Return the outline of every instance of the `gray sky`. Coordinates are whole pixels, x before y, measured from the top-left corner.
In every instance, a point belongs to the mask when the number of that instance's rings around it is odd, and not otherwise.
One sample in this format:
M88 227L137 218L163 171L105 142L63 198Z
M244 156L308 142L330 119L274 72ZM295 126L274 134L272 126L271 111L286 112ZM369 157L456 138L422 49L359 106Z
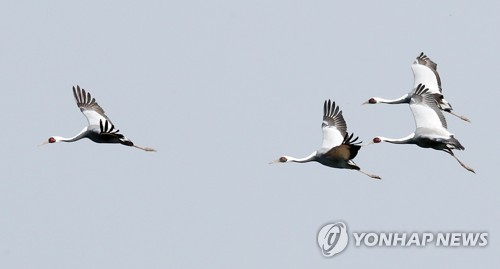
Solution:
M299 1L219 1L59 1L5 1L0 5L2 114L2 178L0 182L0 268L341 268L382 265L386 268L419 268L431 264L452 268L491 267L500 262L498 242L500 197L494 155L500 146L495 136L499 131L494 104L500 98L497 86L500 41L498 7L493 1ZM366 142L375 136L404 137L415 129L408 105L360 106L372 95L395 99L411 89L413 81L410 65L421 50L438 64L445 95L457 111L471 118L471 125L447 115L449 128L467 149L456 155L477 171L475 175L463 169L454 159L442 152L405 145L380 144L363 148L355 161L365 170L383 177L379 182L354 171L333 169L316 164L267 165L282 154L303 157L320 147L322 106L324 99L334 99L342 109L349 129ZM341 255L328 259L322 257L316 243L316 233L324 224L344 219L350 231L487 231L491 235L487 248L355 248L351 244ZM74 136L87 122L76 106L70 88L77 84L91 92L119 129L136 144L157 148L156 154L118 145L98 145L89 140L39 147L35 146L52 135Z

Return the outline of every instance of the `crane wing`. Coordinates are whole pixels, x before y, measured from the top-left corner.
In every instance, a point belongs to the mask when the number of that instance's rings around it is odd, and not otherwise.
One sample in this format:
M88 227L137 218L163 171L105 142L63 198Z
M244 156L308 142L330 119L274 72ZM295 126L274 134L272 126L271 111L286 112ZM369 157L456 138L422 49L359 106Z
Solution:
M361 147L359 144L363 142L360 142L362 141L356 142L357 141L359 137L354 138L354 134L349 135L347 132L346 134L341 145L333 147L324 154L324 157L332 160L340 158L346 161L350 160L355 158L358 152Z
M438 106L438 102L439 98L442 98L442 95L433 93L432 94L424 84L420 84L415 88L415 92L411 99L410 108L413 114L417 130L419 128L440 129L447 128L447 124L444 116Z
M413 72L414 78L414 89L416 89L419 84L423 84L428 88L430 93L442 93L440 76L437 71L437 64L432 61L422 52L415 60L411 67Z
M109 119L105 114L104 110L102 109L91 95L91 94L82 89L77 85L76 90L73 86L73 91L76 101L77 105L80 109L87 119L90 126L99 126L101 121L112 123Z
M323 134L322 149L330 149L334 147L342 144L347 133L347 128L346 123L342 115L342 111L334 104L336 103L329 100L324 102L324 112L322 126Z
M416 61L420 64L424 65L431 69L435 74L436 72L436 76L439 77L439 76L437 73L437 64L434 62L426 55L422 52L421 53L418 57L417 55ZM438 80L439 82L439 79Z

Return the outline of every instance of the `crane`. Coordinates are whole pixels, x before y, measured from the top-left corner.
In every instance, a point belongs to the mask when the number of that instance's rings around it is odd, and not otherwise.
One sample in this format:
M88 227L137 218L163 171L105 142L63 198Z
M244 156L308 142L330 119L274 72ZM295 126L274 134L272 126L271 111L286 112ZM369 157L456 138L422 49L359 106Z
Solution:
M427 85L430 93L437 94L438 108L443 111L447 112L467 122L471 121L466 117L455 113L451 105L444 97L442 93L441 80L437 70L437 64L434 62L422 52L416 59L411 66L414 77L414 86L412 91L396 99L386 99L378 97L373 97L362 104L376 104L380 103L391 104L395 104L410 103L411 97L415 94L415 90L419 84Z
M353 160L356 156L361 147L360 142L356 142L358 137L354 138L354 135L347 132L347 126L340 109L335 103L330 100L324 101L324 109L322 126L323 138L321 149L304 158L297 158L285 155L270 163L281 163L294 162L298 163L317 162L323 165L335 168L348 169L356 170L374 179L381 179L379 176L367 173L361 170L359 166L355 164Z
M111 121L106 115L104 111L90 94L78 86L73 88L74 97L75 97L77 105L88 121L88 126L85 126L81 132L74 136L67 138L59 136L51 136L48 140L43 142L42 145L50 143L50 144L60 142L74 142L83 138L87 138L97 143L116 143L137 148L142 150L151 152L156 150L146 147L141 147L136 145L122 134L115 127Z
M420 147L425 148L430 148L443 151L451 155L459 162L462 167L471 172L475 173L474 169L468 166L456 157L452 150L465 150L464 146L447 130L447 124L444 116L439 106L439 94L431 92L424 84L419 84L416 88L409 105L413 115L416 127L414 132L403 138L395 139L379 136L375 137L371 143L376 143L387 142L395 144L415 144Z

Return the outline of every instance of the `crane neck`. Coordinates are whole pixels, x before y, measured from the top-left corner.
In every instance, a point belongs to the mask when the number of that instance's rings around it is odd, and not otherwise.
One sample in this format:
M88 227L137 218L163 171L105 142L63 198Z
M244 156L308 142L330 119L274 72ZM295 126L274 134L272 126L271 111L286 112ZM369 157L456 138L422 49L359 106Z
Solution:
M376 99L378 103L392 104L396 104L409 103L410 101L409 95L407 93L399 98L395 99L391 99L377 98Z
M57 142L73 142L81 139L85 137L86 136L87 128L86 126L81 132L76 135L72 137L67 138L63 137L55 137Z
M302 158L287 157L288 161L291 162L303 163L315 161L317 160L316 157L317 153L316 151L312 153L309 156Z
M394 138L379 137L381 140L389 143L398 144L415 144L415 140L414 139L415 133L411 133L411 134L405 137L396 139Z

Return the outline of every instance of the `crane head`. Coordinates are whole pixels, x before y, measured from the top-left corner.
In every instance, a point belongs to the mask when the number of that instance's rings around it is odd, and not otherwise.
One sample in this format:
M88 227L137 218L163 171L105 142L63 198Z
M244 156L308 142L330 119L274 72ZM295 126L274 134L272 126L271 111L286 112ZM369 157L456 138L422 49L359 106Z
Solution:
M50 137L50 138L42 142L39 146L41 146L51 143L55 143L59 141L57 138L58 137Z
M374 104L378 103L377 98L373 97L371 98L367 101L363 103L363 105L366 104Z
M281 157L269 163L269 164L280 163L285 163L289 161L287 157L285 156L281 156Z

